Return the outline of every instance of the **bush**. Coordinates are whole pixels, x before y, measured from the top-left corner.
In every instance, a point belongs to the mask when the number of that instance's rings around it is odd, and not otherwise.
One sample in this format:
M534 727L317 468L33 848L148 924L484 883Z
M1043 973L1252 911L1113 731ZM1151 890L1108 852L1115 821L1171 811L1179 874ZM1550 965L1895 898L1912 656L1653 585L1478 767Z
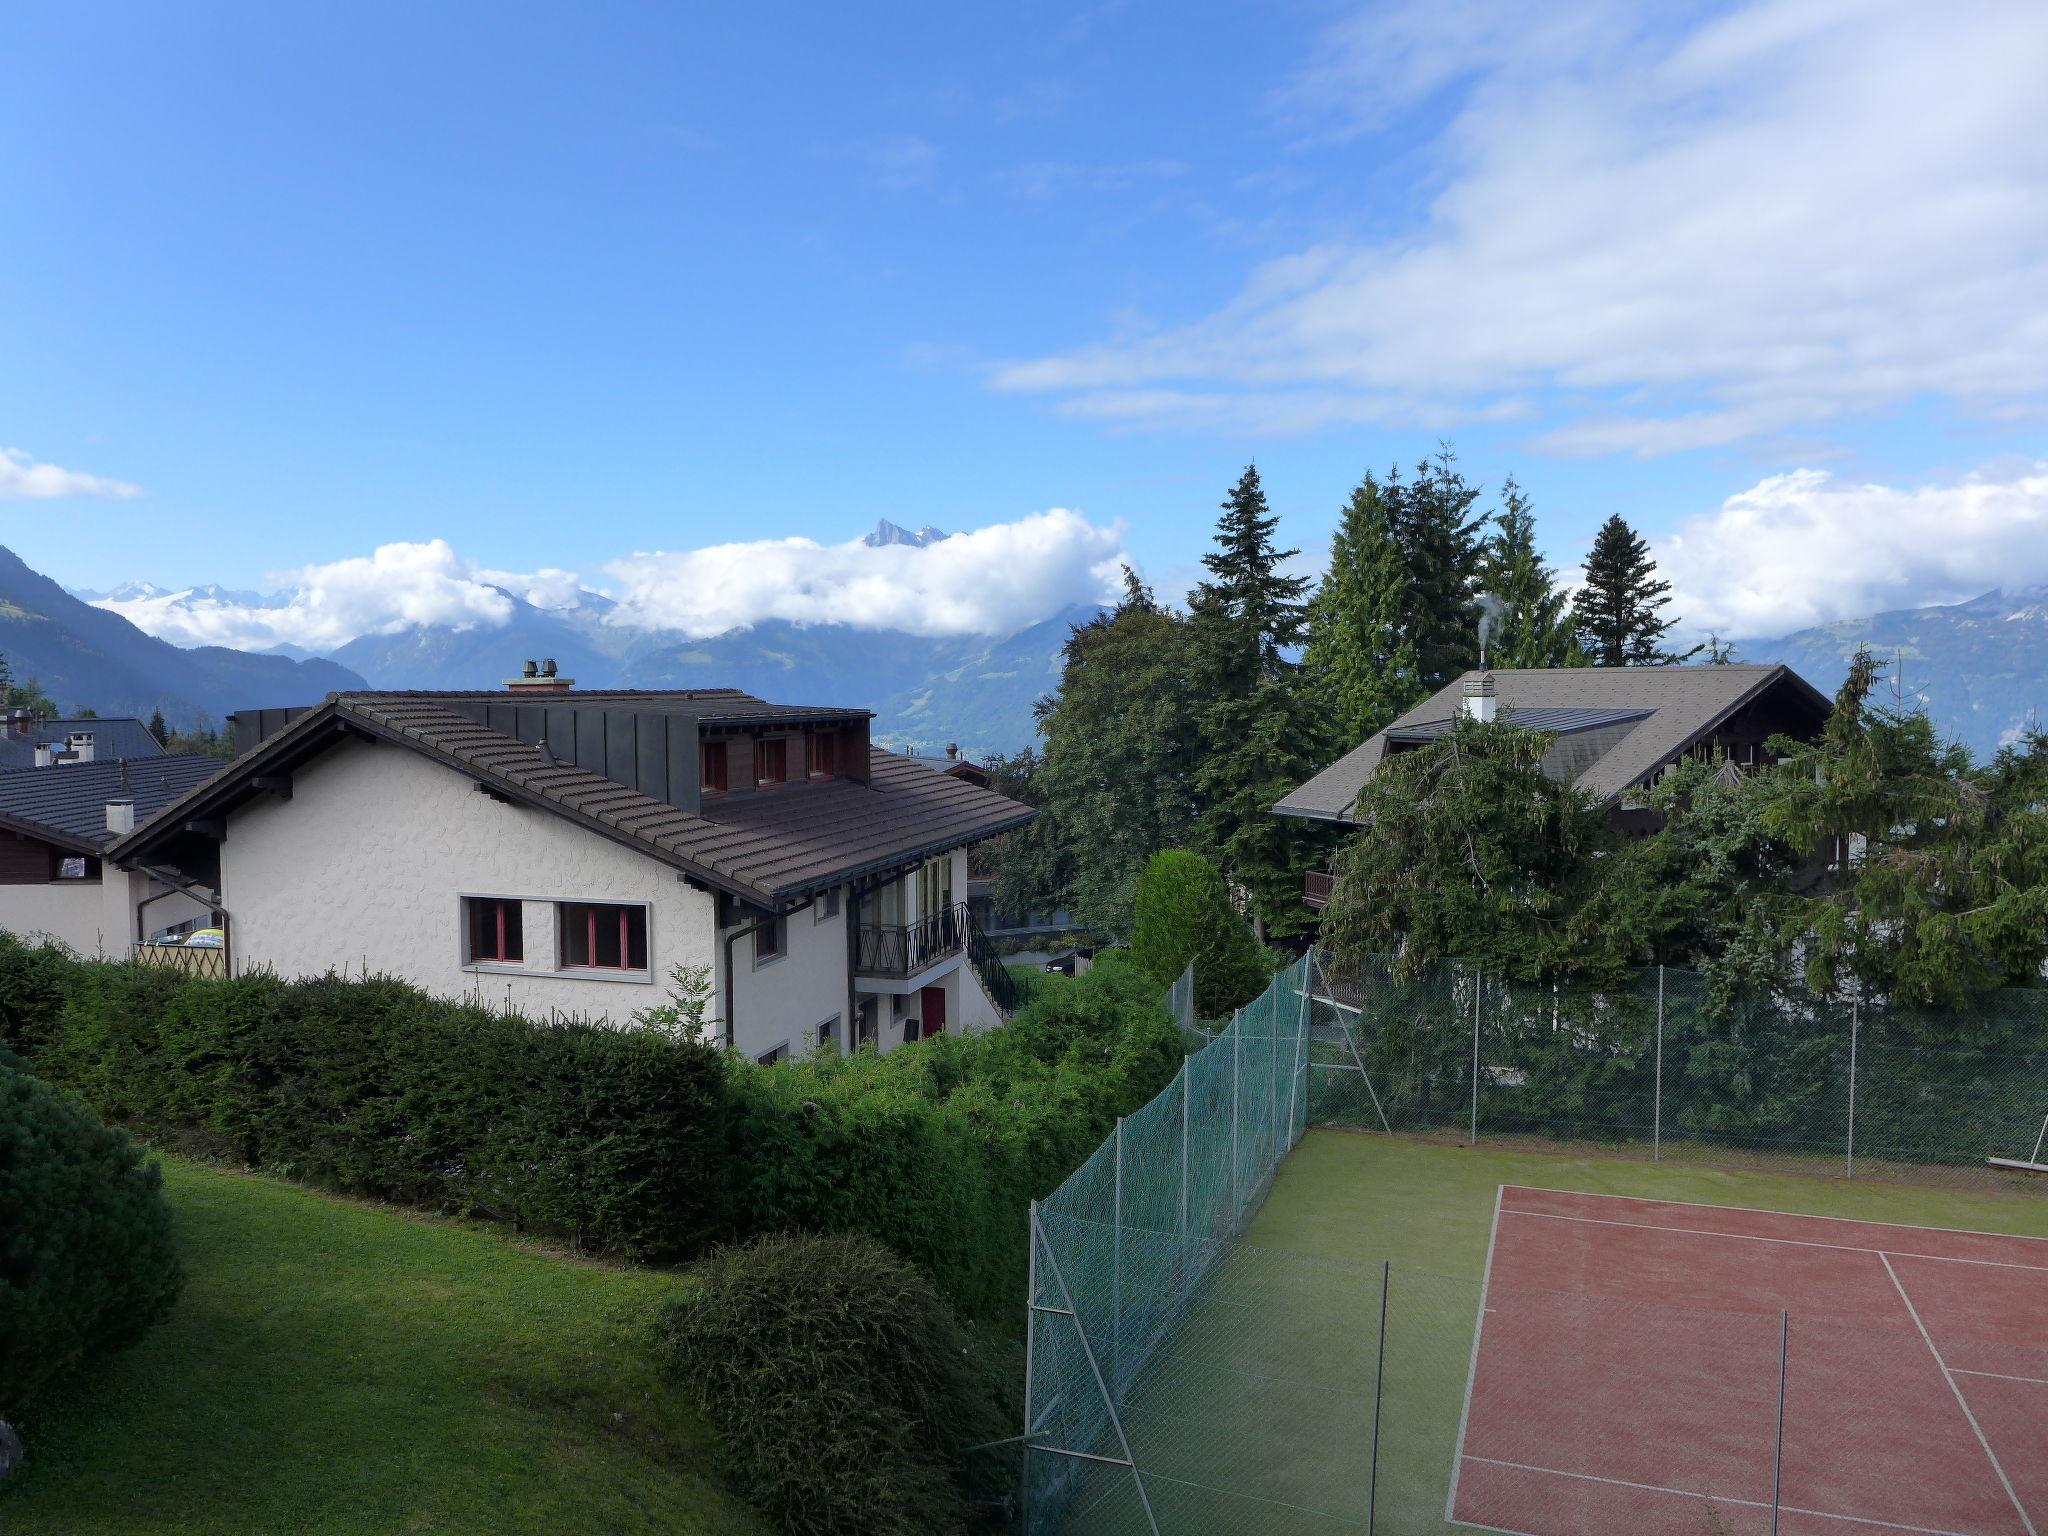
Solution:
M172 1308L182 1282L159 1174L127 1136L104 1126L74 1097L21 1071L0 1051L0 1420L22 1420L50 1385L102 1354L133 1345Z
M729 1061L728 1232L734 1239L767 1230L868 1233L927 1269L948 1299L970 1315L991 1316L1015 1306L1025 1283L1028 1202L1053 1190L1109 1133L1116 1117L1145 1103L1169 1081L1183 1059L1179 1038L1152 982L1120 957L1107 958L1091 972L1023 1007L1006 1028L975 1036L943 1035L881 1056L823 1057L764 1070L737 1059Z
M1272 973L1254 933L1232 904L1222 875L1207 859L1186 850L1166 850L1152 856L1140 877L1135 902L1130 953L1138 966L1162 988L1170 986L1192 962L1196 969L1196 1013L1206 1018L1225 1016L1260 995Z
M323 977L288 983L261 972L228 981L193 980L154 966L83 964L69 970L69 995L52 1025L42 1004L10 1029L42 1074L73 1087L110 1120L206 1144L206 1149L318 1185L440 1210L487 1214L608 1250L654 1259L694 1253L715 1235L724 1150L721 1057L703 1044L573 1022L544 1024L438 999L396 980ZM15 975L40 976L47 966L37 952L0 944L0 996Z
M665 1302L658 1325L664 1366L694 1389L721 1436L741 1494L797 1536L925 1536L963 1530L973 1511L962 1451L1012 1433L993 1371L983 1361L979 1342L917 1269L866 1237L772 1235L715 1256L700 1267L691 1286Z

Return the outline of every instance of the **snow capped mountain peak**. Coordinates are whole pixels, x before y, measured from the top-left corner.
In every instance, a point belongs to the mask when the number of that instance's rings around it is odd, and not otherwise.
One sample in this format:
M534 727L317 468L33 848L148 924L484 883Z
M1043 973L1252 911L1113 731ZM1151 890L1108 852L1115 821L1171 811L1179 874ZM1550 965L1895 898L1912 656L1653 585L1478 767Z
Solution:
M906 529L886 519L880 519L874 529L863 537L862 543L871 549L898 545L916 548L924 548L948 538L949 534L929 524L914 532Z

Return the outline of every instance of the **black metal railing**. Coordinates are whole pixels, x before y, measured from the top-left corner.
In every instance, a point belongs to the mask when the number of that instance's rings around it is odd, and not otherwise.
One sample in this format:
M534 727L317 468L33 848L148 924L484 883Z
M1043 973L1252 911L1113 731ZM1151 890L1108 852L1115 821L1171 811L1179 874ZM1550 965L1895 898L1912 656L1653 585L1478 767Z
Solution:
M968 928L968 958L989 997L1007 1018L1029 1001L1037 990L1037 972L1031 972L1021 976L1010 969L989 938L970 917Z
M856 970L859 975L904 979L962 951L971 923L964 904L957 904L907 925L859 924L856 941Z

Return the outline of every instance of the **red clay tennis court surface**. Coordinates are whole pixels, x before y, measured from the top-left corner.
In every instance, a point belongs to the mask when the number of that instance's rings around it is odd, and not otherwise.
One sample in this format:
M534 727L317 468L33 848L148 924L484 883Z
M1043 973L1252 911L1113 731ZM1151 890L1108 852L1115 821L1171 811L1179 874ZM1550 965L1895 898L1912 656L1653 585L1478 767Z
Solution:
M1645 1536L1761 1536L1771 1530L1774 1479L1782 1536L1852 1536L1901 1531L1956 1536L2048 1536L2048 1240L1507 1187L1501 1189L1449 1505L1452 1523L1529 1536L1641 1533ZM1787 1314L1782 1468L1777 1453L1781 1316Z

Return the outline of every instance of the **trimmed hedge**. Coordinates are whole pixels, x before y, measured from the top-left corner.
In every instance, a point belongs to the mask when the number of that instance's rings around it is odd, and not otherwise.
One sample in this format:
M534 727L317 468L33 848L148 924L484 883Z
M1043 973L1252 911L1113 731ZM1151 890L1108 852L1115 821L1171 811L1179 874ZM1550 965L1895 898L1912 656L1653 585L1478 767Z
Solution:
M17 1070L15 1059L0 1049L0 1420L23 1421L48 1387L96 1357L134 1344L170 1310L182 1283L159 1172L126 1135L106 1127L74 1096Z
M1053 1189L1126 1112L1146 1102L1179 1068L1180 1041L1151 981L1116 955L1023 1008L1007 1028L974 1037L946 1035L878 1057L824 1058L766 1068L651 1031L532 1021L437 999L393 979L193 980L161 968L77 961L0 936L0 1041L30 1058L39 1074L71 1086L110 1120L324 1187L440 1210L489 1215L639 1258L679 1258L764 1231L866 1232L928 1269L954 1304L979 1315L1008 1309L1023 1290L1027 1202Z
M1133 959L1162 989L1171 985L1191 963L1195 969L1195 1011L1202 1018L1224 1017L1255 999L1270 982L1274 968L1251 928L1232 903L1225 879L1213 863L1188 850L1170 849L1153 854L1140 875L1135 896L1131 948Z
M1005 1437L1014 1422L982 1340L962 1322L918 1269L865 1236L805 1237L783 1234L720 1253L698 1267L689 1286L665 1302L658 1321L658 1345L665 1368L693 1388L723 1438L726 1459L741 1493L795 1536L943 1536L964 1530L973 1517L974 1476L994 1469L968 1465L963 1450Z
M672 1257L694 1252L720 1230L723 1098L720 1057L711 1048L650 1033L571 1023L545 1025L435 998L389 979L283 981L261 973L223 982L187 979L162 968L77 962L55 970L62 1005L50 1009L50 956L0 940L0 995L25 1001L0 1010L0 1031L45 1074L73 1087L109 1119L180 1139L198 1138L215 1152L316 1185L439 1210L485 1214L638 1257Z

